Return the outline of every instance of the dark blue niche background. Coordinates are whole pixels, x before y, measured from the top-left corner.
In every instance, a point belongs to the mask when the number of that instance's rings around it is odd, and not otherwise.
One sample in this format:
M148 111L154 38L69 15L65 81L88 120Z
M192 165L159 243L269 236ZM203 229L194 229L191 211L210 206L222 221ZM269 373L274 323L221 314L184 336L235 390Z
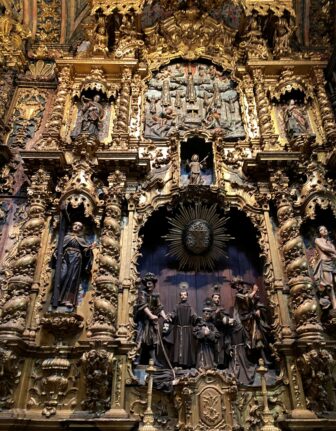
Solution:
M167 216L171 217L172 213L168 214L165 208L161 208L152 215L140 233L144 235L144 240L138 264L138 269L141 276L149 271L154 273L158 278L157 289L160 294L161 301L166 311L172 311L179 298L179 283L183 281L189 283L189 302L200 315L202 308L207 297L211 296L212 286L218 283L221 287L222 306L230 310L234 302L234 293L229 285L234 276L241 276L246 282L257 283L260 289L261 300L266 301L262 277L262 271L263 263L259 256L260 250L258 245L256 232L252 224L242 212L235 210L230 211L227 226L227 232L235 238L228 243L227 254L229 258L222 258L217 261L215 269L211 271L204 270L200 272L180 270L176 258L167 255L168 251L168 245L163 237L169 230Z

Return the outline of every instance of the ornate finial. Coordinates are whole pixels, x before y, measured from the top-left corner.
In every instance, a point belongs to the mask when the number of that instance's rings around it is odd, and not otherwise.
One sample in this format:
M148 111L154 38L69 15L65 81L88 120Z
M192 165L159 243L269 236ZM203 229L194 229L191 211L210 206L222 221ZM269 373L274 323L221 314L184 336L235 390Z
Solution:
M149 359L149 364L147 368L148 379L147 402L147 406L146 410L144 414L143 423L144 424L139 427L139 431L158 431L156 427L154 425L154 417L152 409L152 403L153 381L153 374L156 370L153 359Z
M266 374L268 370L265 366L264 361L263 359L259 359L259 366L256 371L260 374L261 380L262 392L263 398L263 402L264 406L262 416L264 424L261 429L261 431L280 431L280 428L276 427L274 423L274 419L272 414L268 406L268 395L265 374Z

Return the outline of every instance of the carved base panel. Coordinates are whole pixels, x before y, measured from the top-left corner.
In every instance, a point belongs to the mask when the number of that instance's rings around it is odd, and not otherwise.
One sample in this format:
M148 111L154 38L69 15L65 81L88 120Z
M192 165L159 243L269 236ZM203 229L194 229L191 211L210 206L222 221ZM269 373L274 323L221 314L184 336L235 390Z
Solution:
M0 417L0 431L7 431L11 429L30 431L61 431L65 429L78 430L91 430L98 429L102 431L131 431L137 428L137 421L129 419L112 420L110 419L93 419L89 417L81 419L72 419L70 413L68 418L57 417L52 420L48 420L36 418L13 419L12 415L5 417Z

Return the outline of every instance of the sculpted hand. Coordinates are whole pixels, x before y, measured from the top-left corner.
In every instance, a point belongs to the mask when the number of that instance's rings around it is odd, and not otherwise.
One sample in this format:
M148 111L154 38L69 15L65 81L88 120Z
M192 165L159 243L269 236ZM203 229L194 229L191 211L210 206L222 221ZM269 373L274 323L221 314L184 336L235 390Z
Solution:
M235 324L235 319L231 318L229 318L228 323L231 327L232 326Z
M208 327L204 327L204 335L209 335L210 331Z

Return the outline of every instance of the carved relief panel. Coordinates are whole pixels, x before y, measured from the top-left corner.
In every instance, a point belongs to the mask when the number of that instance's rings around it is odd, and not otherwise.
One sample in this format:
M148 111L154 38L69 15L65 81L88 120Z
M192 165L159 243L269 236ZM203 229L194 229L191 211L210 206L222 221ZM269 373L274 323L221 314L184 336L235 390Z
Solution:
M149 83L146 96L145 131L145 137L155 140L167 139L174 131L183 131L205 129L211 132L221 131L227 139L243 139L245 135L241 113L239 94L236 88L237 84L231 79L229 74L212 65L197 63L178 62L163 68L154 74Z
M48 98L48 92L38 89L31 89L25 88L19 90L15 107L10 120L9 123L11 130L8 140L8 145L13 148L24 148L27 146L27 142L31 140L42 124L43 116Z

